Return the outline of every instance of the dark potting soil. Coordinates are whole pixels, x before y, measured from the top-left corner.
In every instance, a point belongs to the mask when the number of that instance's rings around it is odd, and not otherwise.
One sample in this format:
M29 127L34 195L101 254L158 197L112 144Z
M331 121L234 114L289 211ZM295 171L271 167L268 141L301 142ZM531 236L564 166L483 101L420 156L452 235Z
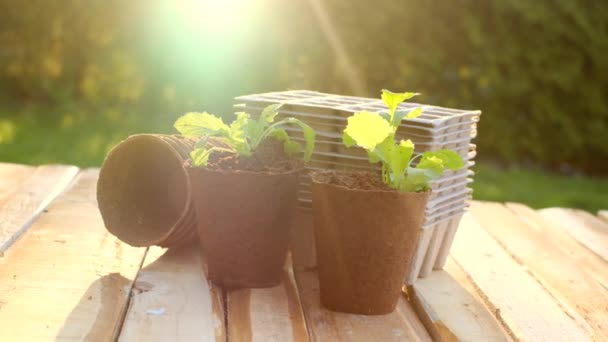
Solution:
M341 186L353 190L376 190L395 191L382 182L382 176L380 172L356 171L338 171L328 170L326 171L321 171L315 172L311 175L313 180L320 183Z
M211 154L206 168L210 170L219 171L242 171L259 172L278 173L287 172L296 169L301 168L303 164L302 160L288 155L284 152L282 143L272 139L267 139L259 145L257 149L249 156L241 156L237 154L226 152L216 152Z

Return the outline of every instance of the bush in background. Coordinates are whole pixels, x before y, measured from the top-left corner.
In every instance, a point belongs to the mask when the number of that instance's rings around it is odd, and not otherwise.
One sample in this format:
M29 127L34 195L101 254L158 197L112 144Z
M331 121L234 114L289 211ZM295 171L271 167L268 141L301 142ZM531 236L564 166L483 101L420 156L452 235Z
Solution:
M292 88L307 88L344 94L354 94L376 97L380 88L423 92L422 102L459 108L481 108L483 113L477 141L481 158L491 158L506 162L531 162L554 168L572 168L598 174L608 173L608 44L608 2L575 0L412 1L318 0L248 2L249 14L239 21L226 20L226 25L233 25L231 34L189 34L170 1L41 1L19 2L0 0L0 47L0 86L6 108L28 104L56 106L72 103L104 108L109 105L133 113L135 120L169 122L182 112L204 108L224 112L230 108L231 98L240 94Z

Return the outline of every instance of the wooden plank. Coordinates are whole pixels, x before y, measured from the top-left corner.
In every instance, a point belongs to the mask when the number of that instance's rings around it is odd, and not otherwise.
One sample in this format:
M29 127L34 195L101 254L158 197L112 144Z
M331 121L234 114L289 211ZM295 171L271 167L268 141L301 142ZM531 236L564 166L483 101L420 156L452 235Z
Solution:
M507 327L510 335L520 340L569 341L591 341L590 335L579 325L579 321L570 317L546 290L530 274L509 255L502 248L477 222L470 213L465 213L462 218L458 233L455 238L452 248L451 254L455 261L460 265L484 298L489 308L496 313L503 326ZM493 218L498 221L501 217Z
M106 231L97 208L95 193L98 170L82 171L69 190L57 198L22 237L0 259L0 341L72 341L76 340L107 341L114 339L124 316L132 283L145 255L145 248L133 248L122 243Z
M358 315L334 312L321 307L319 296L318 274L314 271L307 271L296 274L305 316L312 341L427 341L432 341L426 330L405 298L401 298L395 311L390 314L373 316Z
M444 271L433 272L426 278L417 280L414 285L408 286L408 293L415 309L431 335L434 341L510 341L511 339L496 318L484 304L477 291L462 270L452 259L448 258Z
M506 206L514 212L532 228L542 233L545 239L550 242L577 264L577 266L583 269L605 288L608 289L608 262L582 245L563 229L559 226L551 221L546 219L538 212L522 204L516 203L507 203Z
M226 341L222 297L222 291L207 281L204 273L198 245L192 245L168 250L158 247L150 247L134 285L130 305L120 335L119 341L177 341Z
M37 167L33 167L15 164L0 163L0 255L6 251L27 229L35 219L53 199L63 191L71 182L78 172L78 168L74 166L56 165L48 165Z
M608 222L608 210L599 210L597 214L597 216L601 219L602 219L606 222Z
M229 341L258 341L262 342L269 341L286 342L291 341L302 342L309 341L309 338L298 291L291 265L291 260L286 265L282 283L278 286L270 288L233 290L227 292L227 316Z
M555 224L561 227L579 242L608 262L608 225L592 215L585 212L562 208L547 208L539 211L541 215Z
M486 202L474 202L469 209L475 218L513 257L527 268L529 273L533 275L553 297L557 299L568 312L577 312L573 317L580 317L585 320L579 323L587 328L588 332L597 340L608 340L608 290L567 254L563 251L548 238L541 228L530 226L535 223L529 223L502 204Z

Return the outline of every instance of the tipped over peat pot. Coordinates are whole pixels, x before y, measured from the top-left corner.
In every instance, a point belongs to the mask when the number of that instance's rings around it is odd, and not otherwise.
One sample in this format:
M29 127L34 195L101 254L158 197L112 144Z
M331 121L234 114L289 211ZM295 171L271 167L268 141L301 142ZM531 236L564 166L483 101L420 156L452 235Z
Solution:
M225 288L258 288L275 286L280 283L288 247L289 228L296 209L298 176L302 168L297 168L283 172L257 172L241 170L211 170L204 168L188 167L192 185L195 207L199 223L199 236L207 267L207 277L214 283Z
M394 310L401 294L402 283L414 254L424 216L424 211L430 192L400 192L387 188L359 186L357 182L343 182L340 178L381 177L371 173L357 173L333 171L321 171L312 174L312 195L314 227L318 264L321 304L331 310L350 313L373 315L390 313Z
M191 202L190 180L184 167L184 163L193 147L193 141L179 136L155 134L140 134L131 136L114 147L107 156L101 168L97 186L98 204L106 229L121 240L133 246L145 246L158 245L164 247L171 247L196 240L196 217Z

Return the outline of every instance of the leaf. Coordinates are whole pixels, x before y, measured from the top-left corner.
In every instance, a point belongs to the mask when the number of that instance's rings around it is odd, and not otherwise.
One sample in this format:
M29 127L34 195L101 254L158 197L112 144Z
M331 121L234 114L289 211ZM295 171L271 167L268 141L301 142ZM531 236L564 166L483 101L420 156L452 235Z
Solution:
M409 111L396 111L394 115L392 123L395 128L399 126L401 122L404 118L410 119L415 118L421 115L423 111L422 107L418 107L414 109L408 112Z
M239 112L236 119L230 124L230 131L229 138L230 142L233 147L239 154L246 155L250 154L251 150L247 141L247 128L251 120L249 114L243 112Z
M452 150L444 149L443 150L431 151L423 153L423 158L428 158L432 156L441 159L443 163L444 167L445 167L451 170L457 170L464 167L465 163L458 153Z
M378 154L372 151L367 151L368 159L370 163L374 164L380 162L381 160Z
M225 124L221 118L206 112L200 113L191 112L184 115L177 119L174 126L183 136L188 137L197 138L203 135L218 136L225 136L229 135L229 127Z
M423 113L423 108L421 107L417 107L407 113L406 118L411 119L416 118L419 116Z
M204 148L206 145L208 140L208 136L204 135L206 136L202 136L199 140L198 139L194 146L194 149L200 148Z
M347 128L343 131L355 141L357 145L364 148L369 151L374 149L377 145L386 139L392 132L392 127L388 122L375 113L365 111L356 113L348 118Z
M343 144L348 148L352 147L352 146L356 145L356 144L355 140L346 133L343 133Z
M273 123L275 118L278 114L278 109L283 105L281 104L273 104L264 108L260 116L259 120L268 123Z
M316 132L310 126L299 120L295 118L286 118L272 125L269 129L271 130L275 130L279 127L288 124L294 124L300 127L302 130L306 145L304 156L304 161L309 161L312 155L315 145L316 136Z
M289 155L293 155L301 152L301 145L297 142L287 139L284 143L283 148L284 146L284 152Z
M422 169L418 169L409 167L407 170L407 174L404 181L401 185L399 189L400 191L415 192L425 191L430 188L429 183L429 176L426 170Z
M191 151L190 156L192 160L193 165L196 166L206 166L212 149L198 148Z
M426 170L429 173L427 173L432 179L440 177L442 175L444 168L444 164L442 159L432 155L425 156L424 153L422 158L416 167L416 169Z
M289 140L289 137L287 133L284 129L276 129L275 131L271 133L272 136L279 141L284 141Z
M399 93L394 93L388 90L384 89L382 91L381 97L383 101L388 107L391 118L393 117L397 107L403 102L419 94L411 92Z
M414 151L414 145L411 140L401 140L400 144L393 147L390 153L389 164L391 171L395 176L395 181L402 178L405 172Z

